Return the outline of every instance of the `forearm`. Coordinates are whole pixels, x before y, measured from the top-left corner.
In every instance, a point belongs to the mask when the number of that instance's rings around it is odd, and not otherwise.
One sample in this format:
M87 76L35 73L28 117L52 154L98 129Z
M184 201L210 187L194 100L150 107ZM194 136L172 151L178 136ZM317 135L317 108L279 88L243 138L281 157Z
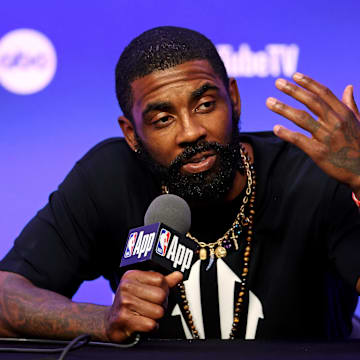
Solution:
M48 338L71 339L81 334L86 333L91 335L94 340L106 341L105 318L109 307L97 305L81 303L76 303L63 296L53 292L36 287L26 279L16 274L0 272L0 332L1 336L12 336L17 337L22 336Z

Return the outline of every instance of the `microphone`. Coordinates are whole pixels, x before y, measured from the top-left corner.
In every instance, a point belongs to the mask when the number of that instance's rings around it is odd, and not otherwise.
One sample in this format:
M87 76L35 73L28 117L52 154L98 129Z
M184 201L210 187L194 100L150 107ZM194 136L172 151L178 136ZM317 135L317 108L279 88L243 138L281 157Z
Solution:
M186 201L182 198L176 195L172 194L164 194L157 197L152 201L147 210L144 217L144 224L148 225L152 223L161 222L165 223L173 229L183 234L187 233L190 229L191 225L191 211L189 206Z
M193 262L196 244L188 240L184 235L189 231L191 224L191 212L189 206L184 199L176 195L170 194L164 194L155 198L149 206L144 217L144 226L132 229L129 232L124 252L121 260L120 267L128 266L142 263L146 261L150 262L157 267L159 266L168 273L175 271L182 271L185 280L189 275L190 269Z

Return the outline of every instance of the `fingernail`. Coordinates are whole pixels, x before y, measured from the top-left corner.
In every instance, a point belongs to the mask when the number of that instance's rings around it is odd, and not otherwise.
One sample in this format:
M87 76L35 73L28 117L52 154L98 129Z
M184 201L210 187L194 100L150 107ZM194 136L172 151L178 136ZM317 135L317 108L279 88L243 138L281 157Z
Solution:
M269 97L268 99L267 97L266 104L271 107L274 106L275 106L276 102L276 99L272 97Z
M287 83L287 81L283 79L277 79L275 83L278 88L282 88L286 87Z
M274 133L277 134L281 131L281 126L279 125L275 125L273 129Z
M300 73L301 72L296 72L295 74L294 72L293 79L296 80L302 80L304 78L304 74Z
M350 86L352 96L354 99L354 89L353 85L350 84L349 86Z

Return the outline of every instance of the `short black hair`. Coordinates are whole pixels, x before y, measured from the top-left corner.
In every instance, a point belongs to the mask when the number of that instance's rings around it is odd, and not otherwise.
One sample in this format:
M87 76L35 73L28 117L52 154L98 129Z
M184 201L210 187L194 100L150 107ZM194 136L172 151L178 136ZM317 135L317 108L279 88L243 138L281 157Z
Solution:
M229 86L229 79L224 64L219 55L213 43L205 36L193 30L171 26L164 26L151 29L143 33L131 41L129 45L125 48L118 61L115 72L116 80L116 95L121 109L123 113L129 120L133 121L131 111L133 105L132 98L131 83L135 80L143 77L155 71L163 70L194 60L207 60L215 72L223 82L227 91Z

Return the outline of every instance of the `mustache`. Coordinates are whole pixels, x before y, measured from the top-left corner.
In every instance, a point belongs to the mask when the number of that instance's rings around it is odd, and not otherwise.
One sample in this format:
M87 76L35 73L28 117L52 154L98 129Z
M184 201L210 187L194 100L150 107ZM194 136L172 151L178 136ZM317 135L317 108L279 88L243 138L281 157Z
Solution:
M218 154L219 153L228 147L228 145L222 145L216 142L201 141L197 143L188 145L181 154L180 154L171 162L169 166L169 170L174 171L178 170L183 165L190 159L197 154L208 151L213 150Z

